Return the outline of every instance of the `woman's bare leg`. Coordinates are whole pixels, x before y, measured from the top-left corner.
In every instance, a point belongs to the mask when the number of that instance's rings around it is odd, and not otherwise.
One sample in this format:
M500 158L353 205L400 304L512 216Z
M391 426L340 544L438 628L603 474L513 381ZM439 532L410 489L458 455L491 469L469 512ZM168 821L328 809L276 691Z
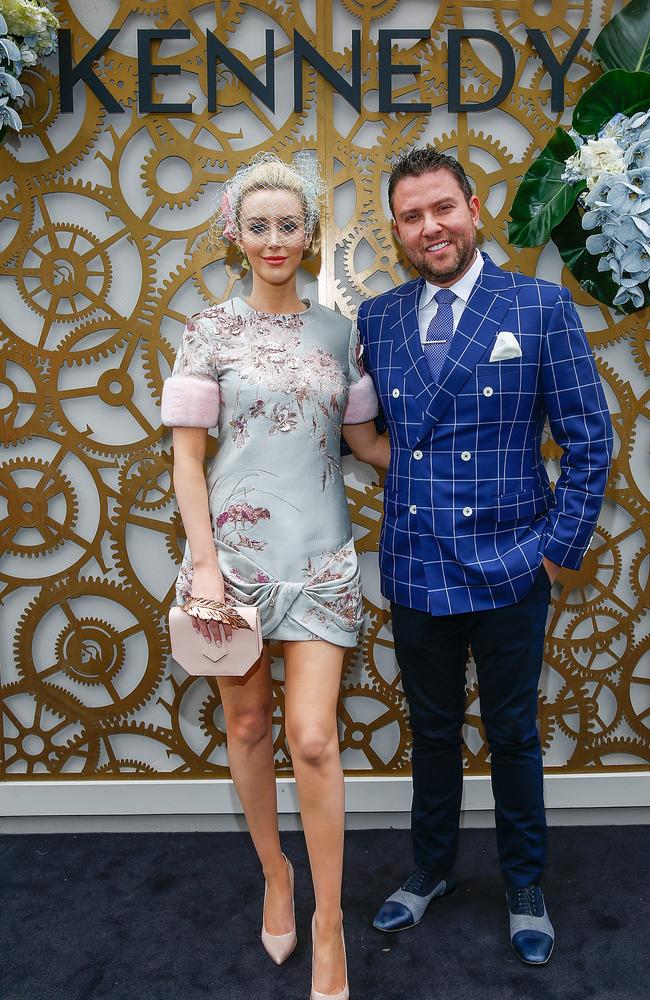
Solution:
M244 678L220 677L218 683L225 715L229 765L232 777L244 810L250 833L267 881L267 896L264 917L265 929L272 934L290 933L294 926L290 882L287 867L281 852L278 827L276 788L271 720L273 698L268 647L265 645L260 663Z
M343 774L340 759L337 726L337 706L344 649L324 641L315 640L302 642L285 642L283 646L285 665L285 724L297 785L304 831L310 860L316 903L316 944L313 975L315 990L335 994L343 989L346 979L345 964L341 935L341 890L345 810Z

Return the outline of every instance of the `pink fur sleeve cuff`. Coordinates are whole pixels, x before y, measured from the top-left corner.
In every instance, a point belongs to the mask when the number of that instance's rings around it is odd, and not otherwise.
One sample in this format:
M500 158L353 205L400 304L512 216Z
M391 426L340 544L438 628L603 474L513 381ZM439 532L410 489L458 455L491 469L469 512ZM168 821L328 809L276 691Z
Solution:
M167 426L210 428L217 424L219 411L219 388L216 382L191 376L172 376L164 381L161 410L162 423Z
M343 424L359 424L375 418L378 413L378 401L373 383L369 375L364 374L359 381L350 385L348 402L343 417Z

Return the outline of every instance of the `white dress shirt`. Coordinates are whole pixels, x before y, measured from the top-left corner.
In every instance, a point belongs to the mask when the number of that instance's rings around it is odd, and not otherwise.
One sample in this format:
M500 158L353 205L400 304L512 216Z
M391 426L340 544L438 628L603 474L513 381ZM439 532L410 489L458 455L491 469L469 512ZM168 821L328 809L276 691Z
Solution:
M455 331L470 294L482 270L484 261L480 252L477 248L475 260L469 269L459 280L449 287L457 296L452 305L453 327ZM442 287L427 281L424 285L421 293L419 305L419 326L421 343L425 342L428 328L437 311L438 305L434 297L435 293Z

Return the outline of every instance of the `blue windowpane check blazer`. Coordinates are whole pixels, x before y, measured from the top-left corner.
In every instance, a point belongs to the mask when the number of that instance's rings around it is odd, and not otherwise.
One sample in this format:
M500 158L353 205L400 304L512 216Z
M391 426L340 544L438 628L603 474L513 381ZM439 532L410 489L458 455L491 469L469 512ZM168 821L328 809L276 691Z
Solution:
M612 424L592 353L567 288L500 269L484 254L484 266L457 325L437 386L433 384L420 342L418 311L423 279L417 279L363 303L358 314L364 366L374 381L390 434L391 464L385 482L385 506L380 545L382 592L388 600L439 616L509 605L521 600L530 588L544 556L565 567L578 568L589 545L604 496L612 449ZM542 432L547 416L554 439L563 449L560 478L552 491L540 451ZM523 354L498 361L489 360L500 330L515 336Z

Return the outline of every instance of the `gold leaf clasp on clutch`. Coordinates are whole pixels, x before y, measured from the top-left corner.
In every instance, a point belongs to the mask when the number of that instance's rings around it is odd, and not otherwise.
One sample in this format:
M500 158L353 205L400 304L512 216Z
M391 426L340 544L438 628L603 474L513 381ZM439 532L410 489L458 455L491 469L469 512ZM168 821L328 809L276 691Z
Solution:
M228 625L234 630L239 629L253 630L248 622L232 608L222 603L199 597L192 597L179 608L192 617L205 621L216 621L221 624Z

